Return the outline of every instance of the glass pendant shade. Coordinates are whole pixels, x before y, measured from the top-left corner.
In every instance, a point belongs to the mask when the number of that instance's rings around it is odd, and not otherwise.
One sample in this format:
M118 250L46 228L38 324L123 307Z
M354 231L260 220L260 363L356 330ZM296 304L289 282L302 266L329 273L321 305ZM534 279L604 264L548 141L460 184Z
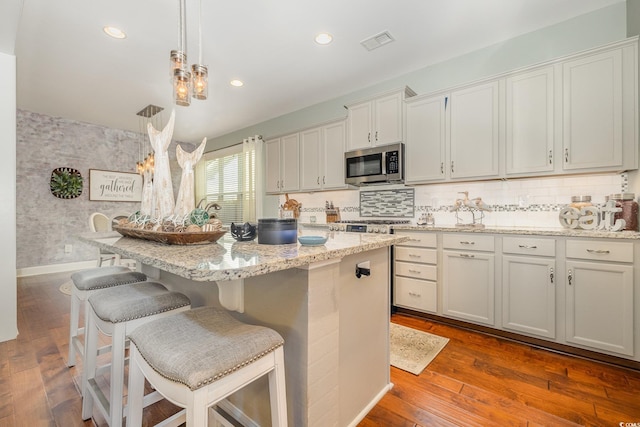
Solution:
M171 50L170 57L170 77L173 78L176 69L183 69L187 68L187 60L186 53L182 51L178 50Z
M191 73L183 69L177 69L174 71L173 84L173 96L175 104L182 106L189 106L191 99Z
M208 95L208 69L205 65L194 64L192 67L192 93L194 98L200 100L206 100Z

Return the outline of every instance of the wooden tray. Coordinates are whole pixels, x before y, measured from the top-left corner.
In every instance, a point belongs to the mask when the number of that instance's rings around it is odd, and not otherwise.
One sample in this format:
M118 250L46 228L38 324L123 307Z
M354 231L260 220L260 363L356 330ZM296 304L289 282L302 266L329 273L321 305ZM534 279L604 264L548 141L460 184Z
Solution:
M195 232L168 232L145 230L117 226L113 226L113 230L116 231L124 236L174 245L193 245L214 243L227 232L224 230L219 231Z

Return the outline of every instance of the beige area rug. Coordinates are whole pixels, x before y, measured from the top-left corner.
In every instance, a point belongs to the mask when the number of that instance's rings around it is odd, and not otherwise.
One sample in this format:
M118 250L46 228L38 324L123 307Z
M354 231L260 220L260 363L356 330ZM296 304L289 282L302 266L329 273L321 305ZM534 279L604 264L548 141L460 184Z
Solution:
M439 353L446 345L449 339L413 329L392 323L390 325L390 361L391 365L416 375L419 375L425 368Z
M69 280L61 285L59 289L60 292L66 295L71 295L73 283Z

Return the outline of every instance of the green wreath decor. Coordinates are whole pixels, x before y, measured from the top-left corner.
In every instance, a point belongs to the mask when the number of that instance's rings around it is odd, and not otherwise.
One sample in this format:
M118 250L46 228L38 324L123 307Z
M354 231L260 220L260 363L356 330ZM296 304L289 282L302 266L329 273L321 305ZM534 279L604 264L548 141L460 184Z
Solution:
M76 169L65 167L61 167L53 170L51 175L50 186L51 193L56 197L64 199L70 199L78 197L82 194L83 184L83 179L80 172Z

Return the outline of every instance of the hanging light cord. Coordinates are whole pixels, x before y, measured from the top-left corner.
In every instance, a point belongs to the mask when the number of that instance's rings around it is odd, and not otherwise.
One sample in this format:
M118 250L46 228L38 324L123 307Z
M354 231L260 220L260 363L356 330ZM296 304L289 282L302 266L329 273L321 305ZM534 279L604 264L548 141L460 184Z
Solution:
M201 20L202 12L201 10L202 0L199 0L199 8L198 12L199 16L199 21L198 25L199 31L199 38L198 42L199 48L198 65L202 65L202 29Z
M186 35L186 4L185 0L180 0L180 51L186 54L186 42L187 44Z

